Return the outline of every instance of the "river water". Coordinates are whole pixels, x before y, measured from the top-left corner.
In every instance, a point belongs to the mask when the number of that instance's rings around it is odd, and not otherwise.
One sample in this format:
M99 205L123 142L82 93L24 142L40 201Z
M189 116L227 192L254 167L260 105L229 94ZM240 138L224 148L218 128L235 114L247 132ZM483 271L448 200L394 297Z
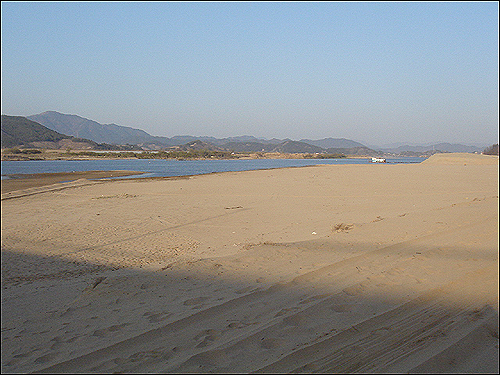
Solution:
M79 161L61 160L39 161L1 161L1 179L7 179L10 174L50 173L79 171L110 170L123 170L144 172L144 174L128 177L163 177L197 175L218 172L239 171L306 166L322 164L358 164L389 165L399 163L421 163L426 158L414 157L402 157L400 158L387 158L387 163L371 163L370 159L286 159L218 160L192 160L152 159L102 160L85 160Z

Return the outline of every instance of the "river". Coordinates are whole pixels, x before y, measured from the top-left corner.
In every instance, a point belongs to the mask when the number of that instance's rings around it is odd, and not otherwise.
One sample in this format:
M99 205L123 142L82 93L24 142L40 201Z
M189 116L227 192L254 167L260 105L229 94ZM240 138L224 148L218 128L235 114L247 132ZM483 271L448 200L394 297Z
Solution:
M1 161L1 179L7 179L9 174L23 174L105 170L123 170L143 172L143 174L128 177L163 177L197 175L218 172L239 171L307 166L321 164L331 164L335 165L346 164L361 164L386 165L401 163L421 163L426 158L414 157L401 157L399 158L387 158L387 163L371 163L370 158L320 159L253 159L207 160L191 160L153 159L97 160L82 160L78 161L70 160L14 161Z

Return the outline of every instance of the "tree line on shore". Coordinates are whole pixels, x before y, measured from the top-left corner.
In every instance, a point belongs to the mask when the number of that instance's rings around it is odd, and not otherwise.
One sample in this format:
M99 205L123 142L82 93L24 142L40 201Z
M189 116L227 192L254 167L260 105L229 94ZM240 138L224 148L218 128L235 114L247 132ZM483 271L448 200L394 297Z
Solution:
M92 151L88 150L78 151L72 151L68 149L64 152L58 153L56 157L65 158L72 158L85 157L101 159L100 158L124 159L128 158L145 159L175 159L179 160L190 159L237 159L251 156L259 158L265 158L270 156L270 153L260 152L253 153L249 152L236 153L230 151L208 150L204 149L198 150L189 150L185 151L181 150L142 151L138 152L130 151L110 152L112 151L104 152ZM38 149L30 149L10 148L3 151L3 155L22 156L37 156L41 157L47 151ZM331 159L346 158L346 155L341 153L304 153L299 155L305 159Z

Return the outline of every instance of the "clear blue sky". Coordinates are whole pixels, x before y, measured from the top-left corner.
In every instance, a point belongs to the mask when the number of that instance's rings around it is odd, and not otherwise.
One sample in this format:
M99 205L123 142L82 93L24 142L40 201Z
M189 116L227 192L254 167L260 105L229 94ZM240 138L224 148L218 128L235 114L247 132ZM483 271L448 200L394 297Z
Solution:
M435 142L494 144L498 142L498 61L498 2L345 2L150 2L2 2L2 114L28 116L50 110L77 115L103 123L110 123L142 129L153 135L169 136L186 135L225 137L243 135L297 139L347 138L374 145L402 142L420 143Z

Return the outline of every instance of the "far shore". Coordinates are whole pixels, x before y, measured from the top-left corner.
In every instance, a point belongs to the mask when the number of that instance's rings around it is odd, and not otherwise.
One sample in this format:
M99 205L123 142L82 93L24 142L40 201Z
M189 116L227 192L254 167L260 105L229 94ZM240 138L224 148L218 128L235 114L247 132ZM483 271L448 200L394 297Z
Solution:
M151 150L145 151L141 150L121 151L71 150L70 151L58 149L54 150L43 149L43 150L33 149L25 150L21 153L13 153L8 151L11 149L1 149L1 161L46 160L116 160L139 159L135 156L127 156L132 154L155 153L158 151ZM374 156L381 156L379 155L355 155L333 154L301 153L258 152L238 153L233 153L225 152L225 156L212 155L207 157L187 157L188 160L227 159L239 159L243 160L248 159L336 159L340 158L355 159L368 159ZM170 159L184 160L184 158L171 157ZM383 157L398 157L398 155L387 155ZM414 156L424 158L428 157L428 155L423 156Z

